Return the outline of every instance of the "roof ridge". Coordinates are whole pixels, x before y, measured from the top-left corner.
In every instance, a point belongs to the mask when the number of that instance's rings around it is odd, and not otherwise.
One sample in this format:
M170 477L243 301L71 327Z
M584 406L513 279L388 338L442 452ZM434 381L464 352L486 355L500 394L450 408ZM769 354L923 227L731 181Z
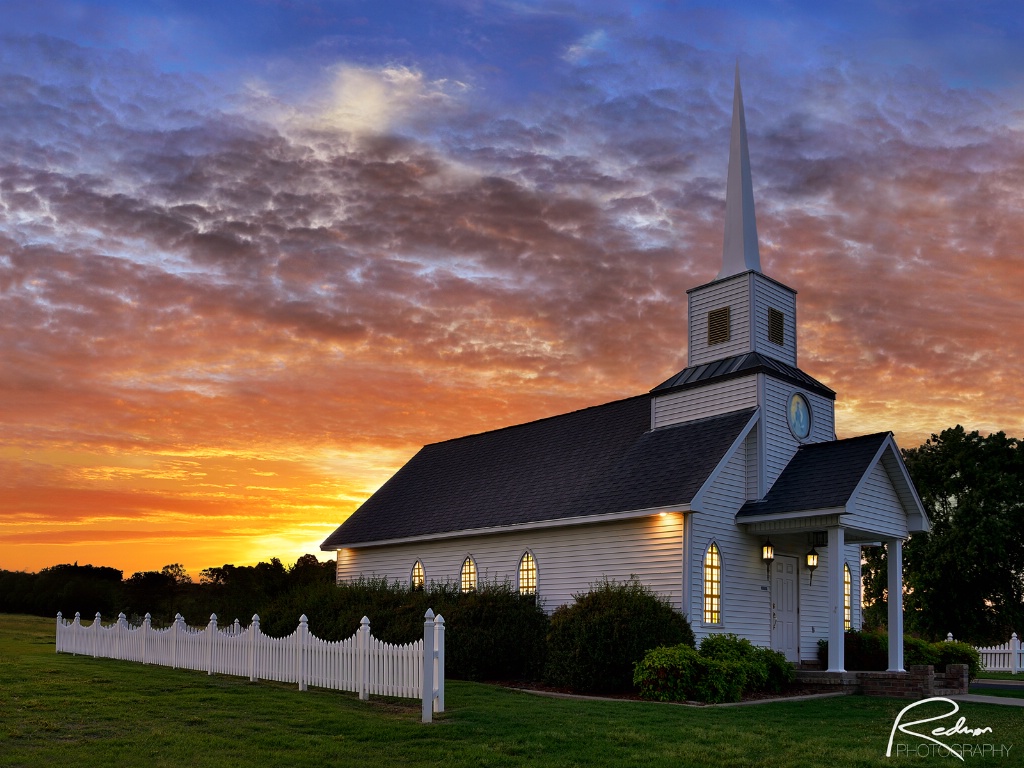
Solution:
M580 408L574 410L542 417L529 421L469 434L459 436L424 444L425 447L440 445L499 432L512 430L571 415L644 398L650 399L651 393L643 393L641 394Z

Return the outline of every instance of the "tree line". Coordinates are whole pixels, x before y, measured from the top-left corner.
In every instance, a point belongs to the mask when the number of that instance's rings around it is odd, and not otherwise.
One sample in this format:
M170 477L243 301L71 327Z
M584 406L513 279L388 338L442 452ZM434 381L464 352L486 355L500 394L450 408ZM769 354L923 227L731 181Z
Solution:
M121 570L104 566L63 564L45 568L37 573L0 571L0 612L30 614L55 617L59 611L69 618L79 611L84 619L91 620L98 611L107 620L122 612L136 621L149 612L156 626L170 623L176 613L180 613L192 624L205 624L211 614L215 612L223 623L239 619L246 625L251 617L287 594L307 589L315 584L334 584L336 565L332 562L321 563L313 554L305 554L288 568L277 558L251 566L224 565L202 570L196 584L179 563L167 564L160 570L137 572L125 579Z

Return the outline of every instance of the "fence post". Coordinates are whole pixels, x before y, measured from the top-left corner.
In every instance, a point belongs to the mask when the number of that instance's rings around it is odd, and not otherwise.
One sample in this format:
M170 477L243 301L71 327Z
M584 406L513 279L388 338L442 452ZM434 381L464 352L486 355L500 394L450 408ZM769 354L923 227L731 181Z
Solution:
M307 686L305 675L305 652L306 638L308 634L308 620L305 614L301 614L299 626L296 632L296 672L298 685L300 691L307 691Z
M257 647L257 639L260 632L260 620L258 614L253 614L252 621L250 627L249 665L250 677L250 682L256 682L258 678L257 673L257 660L258 656Z
M435 630L434 613L429 607L424 615L423 646L422 701L422 723L428 723L432 721L434 690L434 650Z
M147 612L144 617L142 627L142 662L144 665L148 663L148 638L151 628L151 614Z
M80 612L76 612L73 623L75 627L73 638L73 655L77 655L77 649L78 651L81 637L81 617Z
M181 624L183 619L180 613L176 613L172 629L172 662L171 666L176 669L178 662L178 640L180 633Z
M946 638L946 642L954 642L954 640L953 636L951 632L948 632Z
M440 614L435 617L435 655L437 660L435 668L435 680L436 696L434 702L434 712L445 712L445 620Z
M369 700L369 654L370 620L364 615L361 620L358 632L357 649L357 663L358 667L357 676L360 700Z
M207 644L207 661L208 675L212 675L214 671L214 661L215 655L214 648L217 632L217 617L215 613L212 613L206 631L208 637Z
M92 630L93 628L93 657L96 658L99 654L100 637L99 632L101 628L101 615L98 611L95 615Z
M235 618L233 625L233 635L238 636L241 632L239 618Z
M1011 673L1016 674L1021 671L1020 654L1021 644L1016 632L1013 632L1010 640L1011 654Z
M125 635L127 627L125 614L120 612L117 619L115 633L115 658L125 660L125 653L124 649L125 641Z
M62 649L62 613L58 610L57 617L56 638L55 649L55 653L59 653Z

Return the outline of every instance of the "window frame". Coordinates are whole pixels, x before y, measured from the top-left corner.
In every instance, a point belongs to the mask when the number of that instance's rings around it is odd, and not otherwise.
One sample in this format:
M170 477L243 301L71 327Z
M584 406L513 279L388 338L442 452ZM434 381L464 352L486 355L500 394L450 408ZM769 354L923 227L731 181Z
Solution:
M523 553L519 559L517 570L517 590L520 595L529 595L536 596L538 593L539 581L539 571L536 557L531 550L527 549ZM529 558L532 573L528 575L532 578L532 587L528 586L529 591L524 591L523 580L523 565L527 558Z
M844 585L843 589L844 593L844 631L848 631L852 630L852 570L848 563L844 563L844 569L843 573Z
M705 547L702 563L702 624L712 626L721 626L723 622L722 588L723 582L723 561L720 547L714 539ZM717 562L713 563L708 561L713 552ZM709 584L713 586L712 593L708 592ZM717 592L713 588L717 586Z
M425 573L425 567L421 559L417 558L412 567L410 573L410 589L415 590L424 590L426 582ZM417 567L419 570L419 584L417 584Z
M478 586L478 569L476 561L471 554L467 554L462 563L460 570L460 592L464 594L477 590ZM467 564L470 568L467 576ZM468 586L467 587L467 582L471 582Z

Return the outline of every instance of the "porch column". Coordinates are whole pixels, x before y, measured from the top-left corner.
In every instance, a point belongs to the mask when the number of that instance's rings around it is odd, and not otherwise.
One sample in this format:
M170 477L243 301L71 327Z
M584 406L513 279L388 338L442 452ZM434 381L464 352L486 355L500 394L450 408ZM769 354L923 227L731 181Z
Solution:
M904 672L903 638L904 632L902 561L902 539L891 539L886 542L887 553L888 631L888 671L895 672Z
M828 530L828 598L829 612L828 639L828 672L845 672L845 625L844 576L843 567L845 560L845 539L844 528L831 526Z

